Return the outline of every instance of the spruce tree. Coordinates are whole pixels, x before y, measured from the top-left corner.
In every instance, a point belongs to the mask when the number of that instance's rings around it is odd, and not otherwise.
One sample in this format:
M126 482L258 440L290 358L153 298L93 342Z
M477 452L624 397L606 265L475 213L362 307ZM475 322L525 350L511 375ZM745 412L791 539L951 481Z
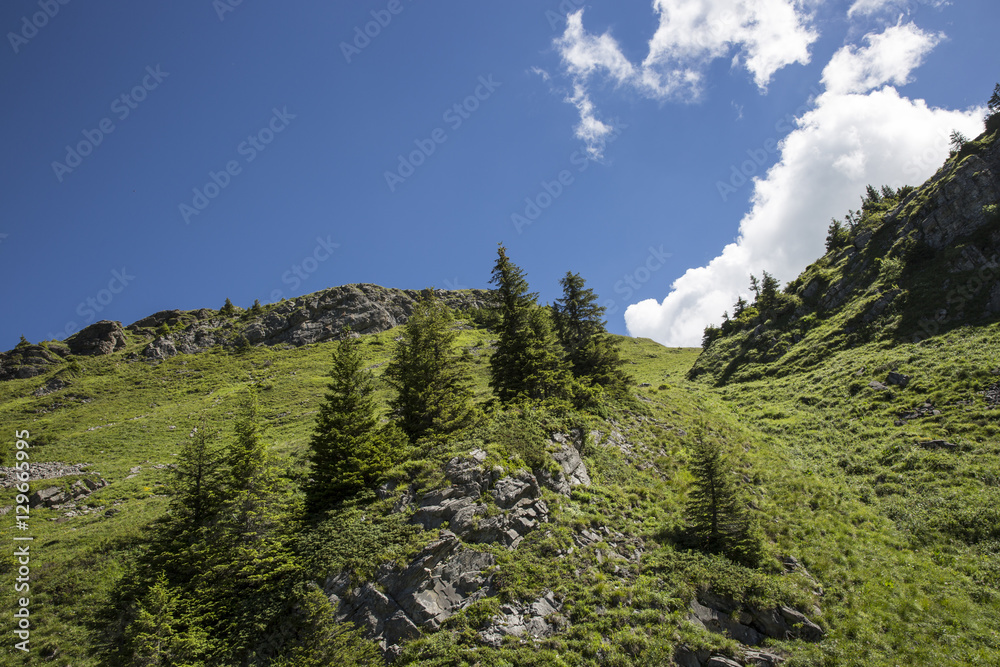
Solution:
M401 446L392 429L380 427L374 397L375 388L372 374L365 369L359 346L359 339L349 337L339 342L333 353L331 376L325 403L321 406L310 445L311 480L307 493L307 504L312 511L322 511L366 488L374 486L383 470L390 465L394 448Z
M706 439L703 426L696 433L689 466L694 479L694 487L690 494L687 511L690 538L696 547L710 552L723 553L731 559L751 566L759 563L761 551L761 540L753 522L742 502L733 478L733 469L723 444L714 438Z
M598 305L598 298L592 289L586 288L584 279L577 274L568 272L560 282L563 288L563 297L555 302L552 311L557 334L573 375L578 378L606 387L623 387L627 381L617 343L607 333L603 316L606 308Z
M169 586L162 572L137 606L135 617L125 631L124 642L126 646L127 664L131 667L168 667L201 664L209 646L209 636L192 615L189 602L182 599L179 592Z
M498 247L498 259L493 269L490 283L495 285L494 300L499 316L497 348L490 360L491 379L490 386L501 401L507 401L528 391L523 373L529 341L529 313L536 303L537 294L529 292L524 272L508 259L504 245Z
M433 290L426 290L404 327L402 337L386 370L385 377L397 393L390 403L390 408L400 426L413 442L425 436L436 438L449 434L469 424L472 416L470 381L466 365L454 348L457 335L451 328L453 317L446 305L437 300Z
M224 315L229 316L235 313L235 307L229 298L227 297L225 301L224 305L220 310L220 314Z
M497 349L490 359L490 386L501 401L506 402L520 397L538 399L567 395L569 388L569 374L553 332L548 313L537 306L537 294L528 292L528 285L523 271L509 260L501 243L490 282L496 286L494 297L499 316Z
M210 524L215 517L219 508L222 496L221 490L223 457L221 449L213 446L212 442L218 434L203 425L193 430L188 439L182 446L178 455L171 492L171 504L176 525L182 533L191 533Z
M226 508L228 526L239 542L250 542L264 538L277 523L278 503L276 476L263 435L263 428L260 422L259 403L256 390L250 387L241 400L234 428L235 436L226 452L227 474L226 492L229 497Z

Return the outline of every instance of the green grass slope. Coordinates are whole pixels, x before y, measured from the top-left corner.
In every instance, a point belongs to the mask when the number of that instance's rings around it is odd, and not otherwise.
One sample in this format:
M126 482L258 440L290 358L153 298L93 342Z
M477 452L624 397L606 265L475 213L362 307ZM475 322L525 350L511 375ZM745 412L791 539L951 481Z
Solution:
M690 624L688 604L699 587L713 587L749 604L789 604L802 609L820 608L814 619L829 633L819 645L787 640L771 646L793 665L988 665L1000 662L995 501L997 482L995 415L976 392L989 380L998 340L997 329L984 327L906 351L865 347L810 374L719 388L686 379L699 351L665 348L647 340L622 339L627 368L637 382L634 405L607 405L600 414L550 411L489 417L472 435L389 472L429 488L441 482L441 470L450 457L480 446L508 470L518 468L550 431L577 426L589 433L584 456L594 483L565 498L546 493L552 520L533 532L514 552L492 547L498 559L499 598L474 605L407 647L398 665L670 665L677 644L709 648L736 657L736 643ZM299 484L305 472L303 456L324 389L331 343L292 349L251 348L246 351L180 355L158 364L126 361L132 347L107 357L79 358L77 368L0 384L0 427L32 431L32 461L88 462L111 483L87 499L98 511L69 518L59 511L41 508L31 514L32 652L25 657L8 642L0 650L2 664L106 665L108 650L104 611L123 576L148 547L150 525L166 510L169 470L152 466L169 463L192 428L208 421L229 438L236 391L251 380L260 384L263 415L287 485ZM770 554L763 568L753 571L675 543L692 480L687 465L694 430L701 424L739 451L740 486L760 515ZM434 535L416 532L392 516L390 502L372 501L366 507L345 508L331 529L301 536L300 545L318 580L342 567L363 575L384 561L405 561ZM567 629L539 644L511 642L496 650L479 644L474 634L503 601L533 600L549 589L564 602ZM479 398L486 399L490 333L463 323L459 342L472 356ZM364 355L378 374L391 353L395 331L364 337ZM908 389L875 394L865 384L891 368L914 375ZM892 426L894 413L925 402L944 407L943 414ZM786 574L778 558L792 554L809 569L823 590L800 574ZM43 397L32 394L59 372L70 385ZM924 450L916 442L945 437L959 446L953 451ZM605 541L579 548L572 538L583 530L599 531ZM638 563L606 557L613 550L642 553ZM2 613L10 620L15 600L8 586ZM7 515L2 539L10 546L12 515ZM12 563L5 557L2 578L13 581Z

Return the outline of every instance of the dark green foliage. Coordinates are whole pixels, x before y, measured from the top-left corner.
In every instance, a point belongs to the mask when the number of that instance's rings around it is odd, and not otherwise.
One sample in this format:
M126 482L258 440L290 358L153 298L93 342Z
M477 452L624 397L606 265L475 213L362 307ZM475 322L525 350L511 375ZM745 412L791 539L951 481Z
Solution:
M764 270L760 286L760 292L758 301L755 305L763 312L769 314L773 313L778 305L779 282L773 276Z
M255 316L260 315L263 311L262 307L260 303L259 299L255 299L253 304L249 310L249 314Z
M332 665L347 667L374 667L385 664L375 644L365 638L350 624L341 624L336 622L333 608L325 595L314 583L296 590L295 614L299 617L296 637L285 645L281 657L270 663L271 667L325 667Z
M227 466L227 500L224 506L224 525L237 542L243 544L259 541L271 532L277 521L276 476L264 440L256 391L250 388L242 399L234 429L235 435L225 455Z
M30 342L26 339L24 335L22 334L18 343L14 349L21 349L31 346Z
M843 223L835 219L832 219L827 234L825 245L827 251L835 250L839 248L844 247L849 244L849 234Z
M312 511L321 511L365 488L373 487L384 470L388 468L393 452L401 446L397 428L380 427L374 397L375 388L372 374L364 368L360 350L360 339L347 337L338 344L333 354L331 376L325 403L321 406L310 443L311 481L307 490L307 503Z
M438 440L468 425L473 417L470 386L469 369L455 349L456 332L451 329L453 318L447 306L437 300L432 290L427 290L406 324L384 376L397 393L390 403L390 408L401 428L413 442L426 436Z
M213 446L212 442L217 436L216 432L210 431L203 425L193 430L182 446L178 455L171 492L172 516L180 532L189 533L208 526L216 519L222 497L222 470L223 458L221 449Z
M695 546L706 551L724 554L732 560L748 566L758 566L762 556L761 538L733 480L733 468L723 443L713 437L706 438L702 427L696 434L689 465L694 479L694 487L691 492L686 514L689 527L689 538Z
M182 597L179 591L170 587L165 577L162 573L137 606L135 617L126 630L124 640L126 646L125 653L128 667L180 667L202 665L209 646L209 634L192 614L190 600Z
M234 314L236 309L231 300L227 297L225 301L224 305L220 310L220 314L227 316L230 316Z
M705 349L709 347L709 345L722 335L722 329L714 324L710 324L705 327L701 344L702 348ZM727 317L725 321L729 321Z
M953 130L949 138L949 144L950 148L949 155L953 156L959 153L969 141L968 137L957 130Z
M509 260L501 244L498 249L498 258L492 273L491 283L495 285L495 303L500 315L497 348L490 360L491 377L490 386L501 401L509 401L520 396L535 399L564 396L568 393L569 373L561 358L562 353L554 336L547 312L536 306L537 294L528 292L528 285L523 271Z
M573 375L580 380L611 388L623 388L627 382L627 377L623 371L619 348L613 339L606 333L604 317L605 308L597 304L598 298L592 289L586 288L584 279L577 274L568 272L560 282L563 288L563 296L555 302L552 311L556 332Z

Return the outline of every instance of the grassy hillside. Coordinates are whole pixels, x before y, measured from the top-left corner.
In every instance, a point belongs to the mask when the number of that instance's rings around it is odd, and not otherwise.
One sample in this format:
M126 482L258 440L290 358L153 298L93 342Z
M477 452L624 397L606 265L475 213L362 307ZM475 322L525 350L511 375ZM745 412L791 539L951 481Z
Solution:
M688 620L690 602L699 588L725 592L748 605L787 604L805 610L828 632L822 643L771 642L790 665L995 664L1000 660L1000 561L998 557L996 413L978 393L995 381L1000 333L994 326L958 332L915 347L872 344L832 357L809 373L718 388L686 379L698 350L667 349L647 340L622 339L624 355L637 384L635 405L606 406L599 415L541 410L517 417L492 414L472 436L409 462L389 474L432 489L448 459L478 446L507 469L520 467L522 447L540 447L546 433L576 425L589 433L583 454L594 484L565 498L545 491L551 521L530 534L514 552L495 545L500 597L473 606L407 647L398 665L669 665L679 644L739 657L735 641L699 629ZM236 392L249 381L258 382L270 441L290 486L304 479L303 455L325 385L332 342L292 349L252 348L245 351L179 355L158 364L125 361L132 348L111 355L78 359L78 367L0 384L0 423L5 430L30 429L32 461L88 462L110 482L86 501L97 510L67 518L64 511L40 508L31 514L33 652L27 657L4 645L3 664L107 665L106 612L115 588L148 547L150 525L167 508L168 467L186 436L205 420L229 436ZM739 451L740 484L760 516L769 556L760 570L747 570L720 557L689 550L678 540L691 479L687 466L693 433L701 425ZM302 539L317 580L344 566L362 576L386 559L404 561L432 538L391 520L391 502L372 499L363 511L386 521L358 525L356 508L346 508L334 532ZM539 643L511 642L496 650L477 641L476 632L503 601L532 600L550 590L563 602L565 630ZM460 343L472 355L479 398L486 398L489 332L462 323ZM378 374L389 357L396 331L363 337L365 356ZM913 376L908 388L879 393L866 385L893 369ZM929 402L943 413L892 425L897 414ZM58 372L70 385L45 396L32 395ZM781 567L784 556L797 557L816 581ZM924 449L918 442L947 438L956 448ZM576 539L584 530L597 532L602 541L581 547ZM14 603L8 594L3 611L9 619ZM620 556L640 552L638 563ZM3 540L11 539L8 514Z

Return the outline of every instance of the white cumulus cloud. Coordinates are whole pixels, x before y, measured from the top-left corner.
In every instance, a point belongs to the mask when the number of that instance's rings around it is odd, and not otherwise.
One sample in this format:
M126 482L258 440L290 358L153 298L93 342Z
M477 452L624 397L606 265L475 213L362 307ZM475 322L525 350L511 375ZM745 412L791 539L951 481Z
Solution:
M809 63L809 48L819 35L811 26L811 16L802 0L654 0L653 6L658 18L658 26L648 45L649 53L641 63L632 63L624 54L618 41L608 32L598 35L588 33L584 27L582 9L568 15L565 32L554 41L567 74L572 78L572 93L566 97L579 111L580 121L576 128L576 135L585 142L593 155L599 156L611 128L600 120L590 93L590 79L601 76L619 86L624 85L651 99L697 100L702 93L704 71L713 60L732 55L734 63L741 63L760 88L765 88L777 71L792 63Z
M961 111L931 108L922 100L909 100L888 84L908 81L911 71L940 39L910 26L898 26L865 38L867 48L846 46L835 54L822 75L828 89L816 98L813 108L797 119L796 128L781 141L779 162L754 184L750 211L741 219L739 237L706 266L690 269L671 285L671 290L661 303L653 299L630 305L624 316L630 335L648 337L670 346L698 346L705 325L719 322L723 311L731 308L738 294L748 295L749 276L767 270L782 280L789 280L822 254L829 218L840 218L857 205L866 185L917 185L933 174L947 156L949 134L954 128L972 137L982 131L982 108Z

